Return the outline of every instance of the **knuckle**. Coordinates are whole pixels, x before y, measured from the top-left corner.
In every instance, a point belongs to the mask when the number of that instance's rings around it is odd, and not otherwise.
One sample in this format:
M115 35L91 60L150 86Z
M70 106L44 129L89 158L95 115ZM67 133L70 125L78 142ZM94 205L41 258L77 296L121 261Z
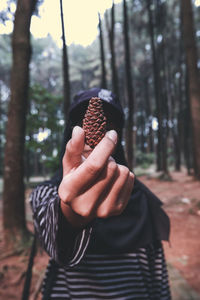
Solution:
M70 197L69 192L61 187L58 189L58 193L59 197L61 200L62 201L67 204L71 203L70 202Z
M80 215L80 216L84 218L88 218L90 216L90 212L87 210L81 209L80 211L76 211L76 213Z
M76 203L76 205L77 206L73 207L74 212L81 216L81 217L85 218L89 218L91 216L92 212L92 207L91 207L87 205L83 205Z
M58 194L60 199L68 204L70 204L73 198L74 192L73 192L71 187L72 187L71 183L70 174L68 174L64 176L58 188Z
M107 209L105 208L100 208L102 209L98 210L97 215L97 217L101 218L105 218L104 219L108 217L109 215L109 213Z
M67 161L71 156L71 152L69 150L70 146L67 144L65 148L65 152L62 159L62 165L65 166Z
M92 161L90 162L88 162L87 167L87 172L88 172L93 175L96 175L99 171L101 167L102 166L99 166L98 162Z
M120 165L119 168L122 175L127 177L128 176L130 172L128 168L122 165Z
M110 161L108 164L108 169L109 173L113 174L114 173L115 173L117 169L117 165L114 161Z
M100 211L97 215L98 219L99 218L105 219L107 216L105 213L101 212Z
M71 153L71 139L66 145L66 151L68 154Z

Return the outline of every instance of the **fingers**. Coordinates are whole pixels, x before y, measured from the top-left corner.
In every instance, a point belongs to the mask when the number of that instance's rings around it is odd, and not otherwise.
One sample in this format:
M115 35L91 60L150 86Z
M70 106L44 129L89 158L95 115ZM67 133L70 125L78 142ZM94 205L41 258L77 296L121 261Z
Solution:
M124 186L124 187L119 194L117 199L116 202L116 206L117 208L114 214L110 214L113 215L117 215L121 213L125 208L127 205L131 195L132 189L133 191L134 181L134 174L130 172L129 176Z
M133 173L128 170L129 169L124 166L119 166L118 171L119 173L116 179L111 188L107 193L107 195L99 206L96 213L97 217L104 218L115 215L119 215L125 208L130 198L131 193L133 188L134 181L134 177Z
M93 215L94 218L96 215L96 207L98 206L99 202L101 199L102 192L108 187L106 186L111 186L113 180L116 176L117 170L117 165L114 160L110 160L96 181L96 182L86 189L80 196L75 199L70 204L71 208L78 214L87 218L92 215Z
M107 163L110 156L114 150L115 147L117 142L117 135L116 131L112 130L111 129L101 141L94 149L88 157L73 173L70 177L69 180L73 181L73 186L71 186L71 188L70 192L75 196L80 192L87 187L91 185L100 174L104 168Z
M134 179L134 175L125 166L117 165L114 160L110 160L100 175L95 182L91 186L87 188L80 194L73 198L73 192L69 191L72 185L67 188L62 189L60 184L59 193L60 197L65 204L65 205L69 205L70 209L78 216L82 218L87 221L95 218L96 217L104 218L112 216L121 214L125 208L130 198L131 192L133 188Z
M59 194L61 199L65 199L69 202L78 195L82 194L84 190L91 185L100 174L104 168L109 158L115 147L117 140L117 133L113 130L107 133L105 137L102 140L91 153L83 163L81 157L84 147L84 139L85 137L84 132L81 127L76 126L73 131L72 138L68 143L66 147L66 151L63 158L63 179L59 188Z
M96 217L100 217L104 218L112 215L116 215L121 213L128 203L133 186L134 179L134 175L129 171L127 167L116 164L114 160L112 162L110 158L115 148L117 141L117 133L113 130L109 131L98 145L94 149L84 161L82 160L82 156L85 145L85 135L83 129L77 126L76 126L73 131L71 140L67 144L65 154L63 158L63 166L64 174L63 179L59 187L59 195L62 200L69 205L74 212L86 219L90 219Z
M77 167L81 162L81 157L84 147L84 142L85 136L84 131L81 127L77 126L75 126L72 133L72 137L66 146L66 150L63 159L63 175L67 174L72 169Z

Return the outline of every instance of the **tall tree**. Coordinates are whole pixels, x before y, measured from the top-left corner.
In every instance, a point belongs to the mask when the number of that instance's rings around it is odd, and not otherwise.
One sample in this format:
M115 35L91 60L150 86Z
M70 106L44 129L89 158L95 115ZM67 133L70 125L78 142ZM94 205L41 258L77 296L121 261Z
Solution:
M162 133L161 140L161 153L162 151L161 160L161 169L163 173L162 176L165 176L162 178L167 178L169 176L168 171L168 161L167 157L168 141L168 136L169 130L168 126L169 116L169 107L168 109L169 96L167 92L168 88L167 83L167 65L166 58L167 46L166 42L167 30L166 24L167 26L167 12L168 6L167 8L166 2L162 2L161 0L157 0L157 6L156 8L157 14L156 18L157 24L158 37L161 39L157 46L157 54L159 66L159 80L160 86L159 84L160 104L160 108L161 112L160 113Z
M184 152L184 156L187 169L188 173L188 175L192 175L192 171L194 163L193 158L193 147L190 146L193 144L192 133L191 114L190 103L188 75L188 69L186 68L185 76L184 81L185 94L183 114L184 124L183 123L184 139L183 144Z
M67 117L70 104L70 85L69 70L68 55L65 37L65 30L63 14L63 7L62 0L60 0L60 8L61 20L62 32L63 50L63 84L64 108L64 112L65 120Z
M115 46L115 9L114 0L112 5L111 12L111 24L109 24L108 16L107 11L105 15L106 19L106 25L108 33L110 50L111 56L111 62L112 80L112 88L114 93L118 96L119 96L118 77L116 65Z
M150 97L149 84L149 76L148 72L146 72L147 67L148 69L148 64L144 64L144 66L142 66L141 74L143 75L142 80L143 84L141 88L143 90L144 96L144 106L146 125L148 129L147 138L147 152L153 152L154 150L153 134L152 123L152 105Z
M13 63L11 73L11 96L9 105L6 135L5 155L4 164L4 179L3 202L3 218L4 236L7 248L8 247L14 248L24 241L24 240L29 235L26 227L25 212L24 177L24 146L26 122L26 115L28 99L29 75L29 66L31 55L30 32L30 25L31 19L37 0L32 0L28 1L24 0L18 0L15 14L14 27L12 38L12 43Z
M195 37L194 23L193 16L192 5L191 0L182 0L181 3L182 16L183 34L186 56L186 61L188 72L189 88L190 108L191 112L192 128L193 143L194 159L194 172L196 178L200 179L200 88L199 71L197 65L198 58Z
M153 70L154 88L155 99L156 107L156 116L158 124L157 137L158 142L157 140L156 157L157 169L159 172L162 168L162 156L161 158L162 150L162 117L161 112L160 93L160 89L159 85L160 79L159 75L158 62L156 52L155 40L154 36L155 34L153 18L152 13L152 0L147 0L148 21L149 30L151 47L152 55Z
M2 120L2 103L1 88L1 84L0 87L0 161L2 161L3 155L2 151L3 149L2 136L3 138L3 132L2 127L3 129L3 124L1 120ZM2 165L0 165L0 177L2 174Z
M107 87L106 76L105 59L104 49L103 34L101 18L100 13L98 13L99 23L99 31L100 47L101 63L101 87L106 89Z
M126 84L128 100L128 114L127 135L127 159L128 165L131 170L133 169L134 155L134 140L133 136L134 118L134 92L132 79L131 64L130 54L129 33L129 26L127 10L126 0L123 0L123 13L124 33L124 42L125 60L126 80Z

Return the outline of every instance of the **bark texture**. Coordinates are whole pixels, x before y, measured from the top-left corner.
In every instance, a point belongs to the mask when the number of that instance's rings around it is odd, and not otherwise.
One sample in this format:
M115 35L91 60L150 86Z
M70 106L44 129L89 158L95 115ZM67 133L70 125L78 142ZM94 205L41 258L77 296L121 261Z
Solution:
M106 73L105 62L104 45L103 36L102 25L101 18L100 14L98 14L99 20L99 31L100 47L101 63L101 88L103 88L107 89Z
M69 70L68 55L66 43L65 34L65 29L63 15L63 9L62 0L60 0L60 6L61 20L62 32L63 50L62 48L63 54L62 60L63 78L63 88L64 106L64 116L66 121L66 117L67 119L70 103L70 93L71 95L70 88Z
M3 203L3 218L4 236L6 244L12 248L14 248L17 242L22 242L27 235L25 215L24 175L24 145L26 125L26 115L28 100L29 74L29 64L31 55L30 34L30 25L31 17L37 1L33 0L28 1L24 0L18 0L17 7L15 15L14 28L12 39L12 44L13 62L11 74L11 96L9 105L6 135L5 155L4 164L4 180Z
M196 178L200 179L200 86L199 71L197 65L198 58L197 57L197 50L195 38L194 22L193 17L192 5L191 0L182 0L181 2L182 16L183 34L185 46L186 57L186 61L188 73L189 87L189 92L190 106L192 125L193 146L194 156L194 172Z
M112 89L115 94L119 97L119 90L118 77L116 65L115 45L115 9L114 0L113 2L111 12L111 23L109 27L109 22L107 12L105 16L106 18L106 25L108 33L109 40L109 44L111 56L111 62L112 80Z
M133 136L134 118L134 92L132 80L131 64L130 53L129 32L129 26L127 10L126 0L124 0L123 3L123 12L124 32L124 40L125 60L126 81L127 94L128 98L128 107L129 111L128 115L127 134L127 159L128 165L131 170L133 170L134 154L134 140Z
M152 3L152 0L148 0L147 3L148 18L149 26L149 30L151 46L152 57L153 67L154 87L155 100L156 108L156 116L158 124L157 137L157 141L156 154L157 171L160 171L162 168L162 122L160 94L160 87L159 89L160 84L160 80L159 76L158 65L156 49L154 35L154 25L151 7Z

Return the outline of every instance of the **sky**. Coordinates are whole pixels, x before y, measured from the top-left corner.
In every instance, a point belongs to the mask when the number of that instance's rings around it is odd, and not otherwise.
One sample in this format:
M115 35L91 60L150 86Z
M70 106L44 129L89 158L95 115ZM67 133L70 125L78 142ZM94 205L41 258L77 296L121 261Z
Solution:
M102 16L106 9L112 7L112 0L63 0L63 10L65 26L65 32L67 45L70 45L71 43L80 44L84 46L88 46L93 42L96 37L98 33L98 11ZM44 0L44 3L40 7L39 11L40 19L36 16L32 16L31 27L31 32L35 38L39 38L47 36L49 32L53 38L60 47L61 45L61 33L60 10L60 0ZM7 22L6 26L0 25L0 33L8 33L12 32L13 25L12 22ZM0 0L0 11L6 8L7 4L7 0ZM11 10L14 14L15 8L14 3L11 7ZM115 4L122 2L122 0L115 0Z
M72 43L76 44L80 44L86 46L90 45L95 39L98 33L98 11L102 16L106 10L112 6L112 0L63 0L63 5L65 28L65 32L67 45L70 45ZM32 17L31 26L31 32L35 38L39 38L44 37L49 33L57 43L58 46L62 47L61 34L60 9L60 0L44 0L43 4L39 8L39 17L35 16ZM6 27L0 24L0 33L11 33L13 28L13 24L11 21L6 23ZM0 0L0 11L6 10L7 5L7 0ZM11 6L11 18L15 11L15 5L14 2ZM196 7L200 6L200 0L193 0ZM115 4L122 2L122 0L114 0Z

